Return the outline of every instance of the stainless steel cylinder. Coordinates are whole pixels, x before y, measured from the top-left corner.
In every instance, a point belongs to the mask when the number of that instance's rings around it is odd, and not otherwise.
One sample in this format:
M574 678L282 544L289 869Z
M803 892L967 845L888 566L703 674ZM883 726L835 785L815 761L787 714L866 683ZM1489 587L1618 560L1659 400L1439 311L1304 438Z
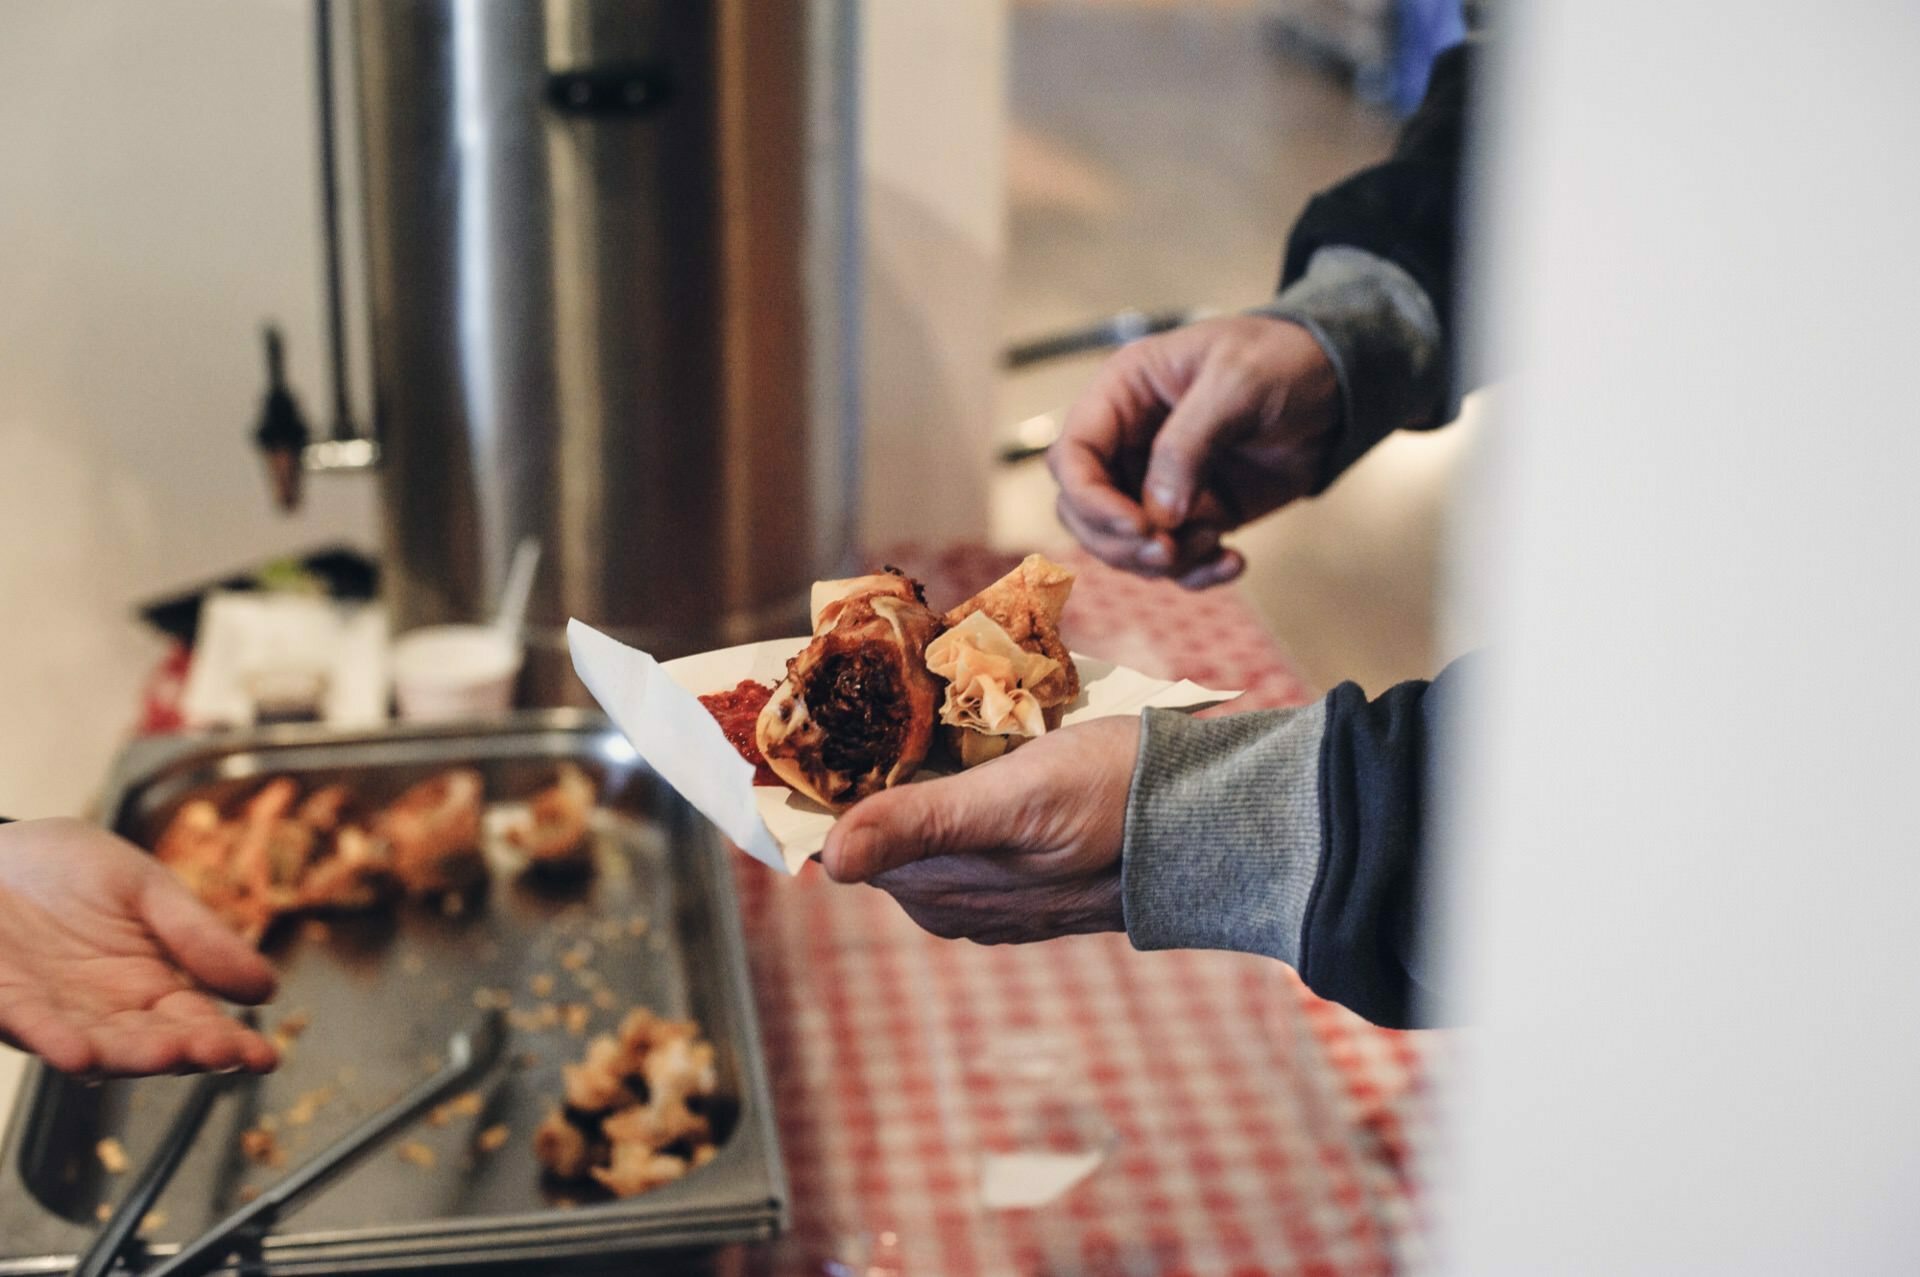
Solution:
M359 0L351 34L363 177L375 427L380 439L390 598L397 628L486 616L520 537L539 536L546 552L530 610L530 696L541 703L577 699L561 636L570 615L669 655L794 629L811 580L844 568L857 471L854 24L849 0Z

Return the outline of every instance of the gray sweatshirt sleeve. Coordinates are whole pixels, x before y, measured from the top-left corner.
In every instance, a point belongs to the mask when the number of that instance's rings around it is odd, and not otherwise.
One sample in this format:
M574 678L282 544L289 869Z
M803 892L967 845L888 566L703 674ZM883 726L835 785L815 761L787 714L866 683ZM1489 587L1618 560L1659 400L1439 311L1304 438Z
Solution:
M1315 488L1321 490L1375 444L1398 428L1420 429L1439 424L1451 413L1441 323L1432 301L1412 275L1387 259L1348 245L1330 245L1314 252L1305 273L1267 304L1252 311L1297 323L1311 334L1333 366L1341 393L1341 420Z
M1125 925L1137 949L1212 948L1264 954L1298 966L1305 915L1321 857L1319 770L1326 711L1325 701L1297 709L1256 712L1203 721L1177 711L1149 710L1143 714L1140 750L1128 800L1121 866Z

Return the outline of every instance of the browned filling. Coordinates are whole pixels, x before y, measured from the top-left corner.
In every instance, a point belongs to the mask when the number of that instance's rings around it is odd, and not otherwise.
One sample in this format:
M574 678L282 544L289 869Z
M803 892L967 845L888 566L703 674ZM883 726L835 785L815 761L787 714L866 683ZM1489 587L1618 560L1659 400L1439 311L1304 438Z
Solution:
M879 652L861 648L825 656L812 671L803 695L812 719L823 731L822 761L828 770L857 778L877 769L883 773L899 759L908 727L908 700L895 663Z

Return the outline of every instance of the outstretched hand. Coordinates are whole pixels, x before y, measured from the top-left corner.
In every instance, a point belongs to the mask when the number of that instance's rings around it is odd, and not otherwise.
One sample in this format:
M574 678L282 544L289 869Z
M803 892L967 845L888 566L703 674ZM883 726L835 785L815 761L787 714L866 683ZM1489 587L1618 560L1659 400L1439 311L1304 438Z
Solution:
M175 877L136 848L95 826L73 820L45 820L0 826L0 1040L34 1053L64 1072L130 1075L239 1068L263 1073L277 1065L277 1053L266 1040L228 1016L210 994L252 1004L266 1000L274 991L274 974L265 959L203 906Z
M1078 933L1124 929L1119 877L1127 798L1139 745L1138 718L1107 718L1050 732L1002 758L953 776L887 789L856 804L835 824L821 853L826 873L838 882L868 882L891 893L915 922L936 935L988 943L1019 943Z
M1088 551L1112 566L1201 588L1235 578L1245 562L1220 536L1313 491L1337 424L1339 387L1335 370L1311 334L1292 322L1260 314L1210 319L1129 344L1110 357L1069 411L1060 438L1049 451L1049 464L1061 490L1057 509L1062 521Z

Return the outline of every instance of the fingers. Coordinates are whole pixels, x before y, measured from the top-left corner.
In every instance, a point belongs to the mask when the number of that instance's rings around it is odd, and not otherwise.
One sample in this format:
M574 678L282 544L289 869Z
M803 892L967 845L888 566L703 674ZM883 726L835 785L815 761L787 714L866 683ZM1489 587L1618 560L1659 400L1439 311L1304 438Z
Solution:
M209 997L192 991L183 991L165 998L154 1010L163 1017L181 1045L184 1066L199 1070L222 1070L244 1068L253 1072L267 1072L278 1064L278 1053L264 1037L227 1013Z
M241 1069L266 1073L278 1064L278 1053L266 1039L225 1013L212 999L185 989L144 1010L121 1013L87 1026L83 1035L86 1045L86 1072L110 1076L132 1076Z
M1061 505L1074 511L1078 522L1096 536L1134 538L1152 531L1136 495L1146 443L1165 416L1169 403L1157 390L1148 369L1158 361L1163 341L1150 339L1124 349L1107 360L1066 414L1061 436L1048 451L1048 467L1061 488Z
M822 862L830 878L843 883L859 882L926 858L999 849L1011 835L1018 804L994 784L994 765L990 764L960 774L885 790L858 803L837 821L822 850Z
M1084 439L1063 435L1047 452L1048 468L1061 488L1060 499L1063 508L1071 508L1082 523L1101 536L1138 537L1149 530L1146 515L1139 503L1117 486L1112 457L1097 450Z
M276 984L273 968L254 948L225 925L170 874L157 868L141 887L139 904L145 923L179 967L201 986L235 1001L252 1004L270 999Z
M1188 570L1177 578L1179 584L1184 588L1195 591L1212 587L1235 579L1243 573L1246 565L1244 557L1239 551L1222 547L1214 558Z
M150 1015L134 1014L119 1017L90 1026L87 1034L94 1056L92 1072L113 1076L144 1076L176 1072L186 1060L186 1037L175 1028Z
M1142 486L1143 507L1154 527L1172 530L1187 522L1205 486L1215 453L1245 433L1251 408L1249 388L1243 378L1223 364L1209 360L1174 407L1153 440Z

